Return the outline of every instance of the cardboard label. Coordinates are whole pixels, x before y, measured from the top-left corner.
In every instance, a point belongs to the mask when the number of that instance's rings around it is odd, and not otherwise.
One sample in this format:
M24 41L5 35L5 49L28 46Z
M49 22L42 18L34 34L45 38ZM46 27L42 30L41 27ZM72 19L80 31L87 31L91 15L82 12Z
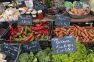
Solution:
M66 53L75 52L76 50L76 46L75 41L73 36L64 36L66 37L58 38L52 38L51 40L52 44L52 48L55 54Z
M20 15L18 18L18 24L21 25L32 25L32 16L30 15Z

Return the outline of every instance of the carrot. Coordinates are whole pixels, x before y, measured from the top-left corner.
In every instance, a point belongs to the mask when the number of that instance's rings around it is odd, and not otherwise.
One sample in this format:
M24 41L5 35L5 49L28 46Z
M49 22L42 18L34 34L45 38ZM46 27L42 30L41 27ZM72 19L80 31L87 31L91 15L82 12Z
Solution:
M59 34L58 37L63 37L65 35L63 34Z
M79 41L79 37L77 35L76 40L77 43Z
M88 38L82 31L81 34L84 38Z
M87 38L85 38L81 41L83 42L86 42Z
M85 41L87 43L91 41L87 38Z
M84 32L87 37L89 36L88 33L89 32L85 29L84 28Z
M79 29L78 28L77 33L80 37L81 35L81 33Z
M60 28L62 31L66 31L66 29L62 27Z
M69 34L65 31L63 31L64 36L65 35L67 35Z
M92 22L90 25L90 28L94 27L93 26Z
M90 40L93 42L94 42L94 39Z
M91 37L94 37L94 34L93 34L89 32L88 32Z
M55 28L55 31L60 31L60 28L56 27L58 28Z
M79 26L75 26L79 29L81 30L83 29Z

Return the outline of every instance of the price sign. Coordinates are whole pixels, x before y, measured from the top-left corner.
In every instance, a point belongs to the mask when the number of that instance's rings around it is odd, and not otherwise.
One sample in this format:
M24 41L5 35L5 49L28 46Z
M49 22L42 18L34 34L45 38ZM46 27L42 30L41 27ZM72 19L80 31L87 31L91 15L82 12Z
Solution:
M76 1L74 4L74 8L78 9L82 9L83 7L83 3Z
M26 2L25 0L26 7L30 9L34 8L33 7L33 1L31 0L27 0Z
M8 56L9 56L14 59L16 59L19 51L19 48L12 45L6 44L8 43L3 43L2 48L2 52Z
M56 7L63 7L63 4L64 0L53 0L53 2L54 2Z
M18 18L18 24L23 25L31 25L32 23L32 17L29 15L20 15Z
M66 37L58 38L52 38L51 40L52 44L52 48L55 54L64 53L68 53L77 51L76 50L76 46L75 41L73 36L64 36Z
M48 8L48 7L40 2L41 1L35 1L33 4L33 9L38 10L36 11L41 10L44 12L49 9Z
M41 50L41 48L38 41L34 41L27 44L25 44L24 43L23 48L26 52L31 52L36 53Z
M69 28L70 26L70 17L65 16L61 15L58 15L57 13L55 21L55 25L60 26L64 26L62 27Z

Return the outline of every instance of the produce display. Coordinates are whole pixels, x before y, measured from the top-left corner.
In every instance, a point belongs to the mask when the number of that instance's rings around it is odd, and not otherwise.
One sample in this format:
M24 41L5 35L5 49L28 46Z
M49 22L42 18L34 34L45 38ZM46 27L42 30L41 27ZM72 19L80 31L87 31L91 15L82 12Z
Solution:
M10 33L9 40L10 42L14 41L18 43L21 42L27 42L35 40L44 40L48 38L49 30L49 25L44 23L45 24L39 23L41 24L34 24L31 26L21 26L19 25L15 28L14 29L11 25L10 29Z
M1 49L0 58L0 62L94 62L94 41L94 25L93 19L85 19L86 21L93 20L89 22L91 23L85 23L79 22L81 23L75 23L71 24L70 17L75 18L71 20L74 22L78 19L80 19L76 22L78 22L82 20L81 18L83 18L87 16L90 12L94 15L94 9L93 5L92 7L88 4L84 2L76 1L73 2L61 0L36 0L36 1L34 0L30 3L29 1L25 2L26 1L22 1L14 0L16 1L7 2L11 4L8 5L6 2L3 6L0 2L0 22L4 22L2 23L2 27L9 27L5 30L7 31L3 31L1 28L0 42L2 47L0 49ZM49 23L43 22L42 21L50 21L50 20L59 21L57 24L53 25L53 22ZM20 25L20 23L16 21L22 21L20 20L24 20L23 25ZM28 21L30 20L32 21L32 25L27 25L30 24L25 22ZM72 51L71 53L72 48L74 51L74 47L76 47L76 51L74 52ZM51 43L53 40L57 42L55 43ZM38 43L36 42L32 43L34 41L41 41ZM14 55L15 57L16 58L12 58L11 55ZM40 23L35 23L35 22L39 20L39 22ZM6 25L7 22L10 25L8 26ZM39 52L35 53L34 52L35 50ZM61 25L57 25L60 23L64 25ZM17 43L17 49L15 45L15 44ZM38 50L39 48L39 47L43 50ZM56 16L57 14L62 16ZM69 26L71 26L68 28L64 28ZM73 38L69 36L73 36L75 37ZM74 46L74 43L76 43L76 46ZM29 51L30 49L30 53L26 52ZM58 54L55 54L54 52L57 51L56 53ZM65 23L62 23L62 19L63 21ZM57 53L58 51L60 51L60 53ZM74 41L72 43L71 39L72 40ZM28 15L30 16L32 17L28 17ZM61 26L65 25L64 26L66 27L64 27ZM9 45L12 43L13 45ZM19 16L23 16L21 17L19 17ZM52 37L52 38L49 37L53 36ZM53 48L57 47L56 48L56 49ZM69 52L69 53L67 52L68 50ZM61 53L61 52L65 52L63 53ZM92 17L87 17L90 18ZM48 19L51 18L53 19ZM6 50L8 51L3 51ZM25 47L24 45L25 43ZM13 48L11 47L13 46ZM26 3L28 4L25 4ZM48 17L45 17L46 16ZM67 21L64 21L65 20ZM4 23L4 26L3 24ZM2 33L3 32L5 33ZM67 51L64 51L65 50ZM18 56L15 56L16 55Z
M87 10L85 9L77 9L71 8L69 11L70 14L77 15L83 15L87 14Z
M72 35L74 36L76 41L79 42L87 42L85 43L90 42L94 42L94 28L91 23L90 26L83 26L83 27L75 25L71 26L69 26L71 27L67 29L63 27L57 26L53 27L55 28L54 31L54 35L53 33L54 37L60 37Z
M50 48L48 48L40 51L35 55L31 52L29 53L31 54L29 54L25 52L26 53L21 53L18 58L17 62L52 62L51 59L52 52Z
M9 21L14 21L18 20L18 16L20 15L19 9L18 11L16 8L9 7L11 8L8 8L5 10L6 11L1 14L3 15L0 15L0 22L1 22L4 21L2 22Z
M93 55L94 57L94 52L90 52L88 48L87 46L87 48L82 44L78 42L76 42L76 48L77 48L76 52L65 54L64 53L60 54L54 54L50 48L48 48L38 52L38 53L34 55L32 52L29 54L25 52L26 53L22 53L20 54L18 59L17 62L94 62L93 58L94 59ZM91 48L91 50L92 50L92 49Z
M66 12L66 8L64 7L59 7L57 8L49 8L47 12L48 15L51 15L62 14Z
M90 51L88 55L88 49L82 44L78 42L76 42L76 48L77 48L76 52L67 54L52 54L52 62L94 62L93 58L94 59L94 58L93 55L94 57L94 52L91 53Z

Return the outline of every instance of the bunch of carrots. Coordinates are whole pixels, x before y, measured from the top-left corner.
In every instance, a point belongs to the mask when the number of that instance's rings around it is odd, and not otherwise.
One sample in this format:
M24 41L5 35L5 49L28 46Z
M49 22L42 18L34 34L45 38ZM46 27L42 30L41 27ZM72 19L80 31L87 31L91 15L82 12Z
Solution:
M88 43L89 42L94 42L94 28L91 23L90 26L80 27L82 26L69 26L71 27L67 29L63 27L57 26L55 26L54 35L54 37L58 37L69 36L70 35L74 36L74 37L77 42L84 42Z

